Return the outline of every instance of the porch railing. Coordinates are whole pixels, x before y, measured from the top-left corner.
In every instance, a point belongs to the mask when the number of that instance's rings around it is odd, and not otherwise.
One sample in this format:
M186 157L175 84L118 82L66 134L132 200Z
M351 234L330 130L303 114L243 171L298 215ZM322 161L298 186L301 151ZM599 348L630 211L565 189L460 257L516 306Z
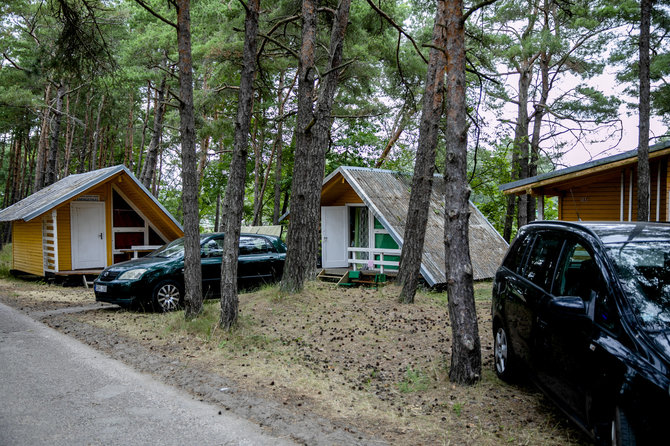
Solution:
M364 266L370 269L376 270L377 268L383 275L385 267L394 267L396 271L399 265L399 261L389 260L385 260L385 256L400 256L402 250L398 249L365 248L352 247L347 248L348 254L348 263L352 265L353 270L357 270L359 267ZM357 253L366 253L366 256L357 256ZM357 257L367 257L365 258L355 258ZM379 259L375 258L379 255Z

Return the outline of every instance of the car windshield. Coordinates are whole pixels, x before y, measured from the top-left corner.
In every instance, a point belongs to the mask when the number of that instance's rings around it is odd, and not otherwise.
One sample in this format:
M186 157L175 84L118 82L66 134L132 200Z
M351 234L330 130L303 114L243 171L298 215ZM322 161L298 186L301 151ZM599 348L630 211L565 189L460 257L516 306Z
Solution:
M615 265L625 292L635 314L646 330L653 331L670 330L670 242L655 242L631 242L607 244L608 253Z
M184 240L182 237L163 246L157 250L151 253L146 257L155 257L172 258L177 257L183 255L184 249Z

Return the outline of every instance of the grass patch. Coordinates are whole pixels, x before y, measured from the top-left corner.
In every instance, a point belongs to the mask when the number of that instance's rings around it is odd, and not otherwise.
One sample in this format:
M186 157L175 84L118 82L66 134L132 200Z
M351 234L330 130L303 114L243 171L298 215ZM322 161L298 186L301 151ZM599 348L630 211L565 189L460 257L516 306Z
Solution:
M0 278L11 278L10 271L12 264L12 243L7 244L3 245L0 251Z
M407 367L405 373L404 380L398 383L398 389L403 393L417 392L421 392L427 390L429 386L430 382L429 378L425 373L420 370L416 370L411 367Z

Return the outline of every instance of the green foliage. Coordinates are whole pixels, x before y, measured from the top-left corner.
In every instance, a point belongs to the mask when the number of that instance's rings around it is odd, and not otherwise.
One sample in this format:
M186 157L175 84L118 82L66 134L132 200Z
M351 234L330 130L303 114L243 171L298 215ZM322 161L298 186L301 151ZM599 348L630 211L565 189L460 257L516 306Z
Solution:
M2 246L2 248L0 251L0 278L6 278L10 277L10 271L12 267L12 244L10 243Z
M398 390L403 393L408 393L425 391L430 386L430 379L428 375L422 371L413 369L411 366L408 366L405 372L404 379L398 383Z

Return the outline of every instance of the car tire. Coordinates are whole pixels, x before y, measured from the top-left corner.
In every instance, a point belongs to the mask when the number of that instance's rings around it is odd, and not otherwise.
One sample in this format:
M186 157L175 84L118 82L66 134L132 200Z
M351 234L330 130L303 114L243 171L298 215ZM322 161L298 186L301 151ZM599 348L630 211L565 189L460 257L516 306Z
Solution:
M610 444L613 446L636 446L637 442L635 434L625 410L618 406L614 410L613 418L611 424L611 440Z
M182 307L183 303L183 293L181 287L177 282L168 280L160 282L154 287L152 294L152 303L156 311L167 312L176 310Z
M494 369L497 376L504 381L511 382L516 378L515 367L515 359L509 340L509 336L503 324L499 322L494 325Z

